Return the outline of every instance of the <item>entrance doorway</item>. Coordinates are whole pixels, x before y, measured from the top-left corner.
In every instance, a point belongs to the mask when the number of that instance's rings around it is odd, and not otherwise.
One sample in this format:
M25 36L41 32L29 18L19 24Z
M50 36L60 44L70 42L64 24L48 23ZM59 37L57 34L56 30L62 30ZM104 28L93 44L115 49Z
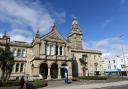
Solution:
M68 65L64 63L64 64L61 65L61 71L60 69L61 74L61 78L64 78L64 66L66 66Z
M43 79L47 79L48 71L48 65L46 63L42 63L40 66L39 74L40 73L42 75Z
M95 71L95 76L99 76L100 75L100 71Z
M51 65L50 74L52 79L54 79L58 78L58 64L54 63Z

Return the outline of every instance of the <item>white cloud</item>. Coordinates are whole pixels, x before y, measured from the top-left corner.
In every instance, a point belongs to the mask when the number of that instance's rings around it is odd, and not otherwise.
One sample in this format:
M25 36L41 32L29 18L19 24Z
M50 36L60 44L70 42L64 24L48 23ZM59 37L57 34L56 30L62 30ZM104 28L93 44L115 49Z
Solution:
M84 43L82 45L84 49L85 49L89 48L89 44L85 41L81 42Z
M101 25L102 28L104 28L112 22L112 18L108 18L110 19L106 19Z
M108 53L103 53L102 56L104 59L106 56L110 56L112 54Z
M128 54L128 44L126 44L122 41L124 40L119 37L113 37L111 38L107 38L102 40L96 41L94 41L88 42L89 48L90 48L102 51L103 53L103 57L109 56L113 56L122 55L124 52L124 54Z
M3 33L0 33L0 39L3 35Z
M104 47L110 45L110 43L113 44L117 43L121 41L121 39L117 37L112 37L114 38L108 38L98 41L94 41L93 44L95 44L94 48Z
M31 43L32 41L32 37L26 37L20 34L15 34L17 35L13 35L10 37L16 41L19 41L20 38L20 41L24 42L28 42Z
M26 32L26 30L30 30L25 34L32 32L30 33L35 32L36 32L38 28L39 29L41 33L45 34L46 33L51 29L51 27L56 20L59 19L64 21L66 14L63 10L59 11L55 11L54 9L50 10L52 9L49 10L49 8L53 8L52 5L48 7L47 8L45 4L41 4L40 0L34 0L36 1L30 0L28 0L32 2L29 2L25 0L0 0L0 21L6 22L10 24L11 26L9 33L11 33L11 35L17 35L17 37L13 37L18 40L23 40L24 38L22 39L23 36L22 35L21 37L22 33ZM15 31L19 31L18 34L15 34Z
M11 38L14 42L14 40L17 41L30 42L28 43L32 42L33 35L32 35L31 31L19 29L17 28L18 29L14 29L11 31L7 33L12 36L11 37Z

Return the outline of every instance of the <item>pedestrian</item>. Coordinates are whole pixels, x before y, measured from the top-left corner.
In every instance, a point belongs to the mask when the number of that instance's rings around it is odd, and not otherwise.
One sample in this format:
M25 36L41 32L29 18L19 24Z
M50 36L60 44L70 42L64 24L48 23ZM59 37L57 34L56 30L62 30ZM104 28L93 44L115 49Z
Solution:
M22 76L20 82L20 89L25 89L25 83L24 76Z

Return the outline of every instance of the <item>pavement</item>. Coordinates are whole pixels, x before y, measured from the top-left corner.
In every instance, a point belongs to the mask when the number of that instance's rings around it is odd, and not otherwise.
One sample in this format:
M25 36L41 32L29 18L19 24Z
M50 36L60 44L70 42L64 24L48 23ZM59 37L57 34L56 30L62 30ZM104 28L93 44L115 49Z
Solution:
M84 83L86 82L80 83L81 82L77 83L79 82L69 84L65 84L61 81L58 82L58 84L55 80L53 84L55 85L53 86L54 85L50 85L51 80L48 84L49 84L49 86L41 88L38 89L67 89L65 88L72 89L110 89L108 88L113 89L117 89L115 88L110 88L113 87L117 87L125 85L128 85L128 81L123 81L113 82L105 83L107 82L97 83ZM62 85L58 85L60 84L63 83L63 87ZM122 89L124 89L123 87ZM55 83L57 84L54 84Z
M96 88L99 89L128 89L128 85L124 85L120 86L116 86L112 87L100 88Z
M128 89L128 81L118 81L114 82L112 81L98 80L93 80L79 81L75 81L70 84L64 84L64 81L60 80L61 81L48 81L48 86L47 87L39 88L37 89L67 89L65 88L70 89ZM19 89L19 86L14 86L12 87L0 87L0 89Z

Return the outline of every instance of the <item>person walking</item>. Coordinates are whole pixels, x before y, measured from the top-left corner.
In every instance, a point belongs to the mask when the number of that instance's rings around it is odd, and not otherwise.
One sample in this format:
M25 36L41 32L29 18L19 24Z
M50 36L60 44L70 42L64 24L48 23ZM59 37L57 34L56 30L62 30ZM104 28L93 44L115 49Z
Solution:
M25 89L25 83L24 76L22 76L20 82L20 89Z

